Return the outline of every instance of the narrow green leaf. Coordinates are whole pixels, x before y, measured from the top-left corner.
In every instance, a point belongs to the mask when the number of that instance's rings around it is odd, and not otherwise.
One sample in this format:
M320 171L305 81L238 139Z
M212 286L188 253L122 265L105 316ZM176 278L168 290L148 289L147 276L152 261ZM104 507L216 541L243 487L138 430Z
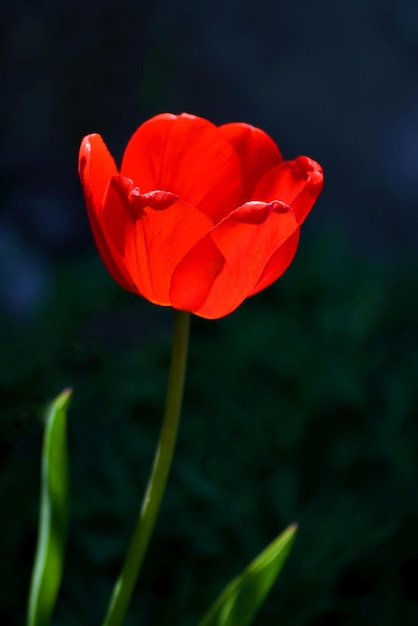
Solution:
M248 626L252 621L256 613L270 590L283 566L294 542L297 529L297 525L291 525L282 533L253 560L241 574L229 583L197 626Z
M27 626L48 626L61 581L68 522L68 470L66 424L66 416L72 391L68 389L63 391L50 405L47 412L42 454L40 506L38 536L37 547L32 575L27 620Z

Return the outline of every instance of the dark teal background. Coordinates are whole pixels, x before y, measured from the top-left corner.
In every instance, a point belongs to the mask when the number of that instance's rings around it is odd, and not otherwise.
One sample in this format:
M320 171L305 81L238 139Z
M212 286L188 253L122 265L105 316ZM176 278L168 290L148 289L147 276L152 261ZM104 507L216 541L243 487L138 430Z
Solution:
M169 487L127 624L193 626L224 585L290 522L300 522L299 536L290 560L254 624L261 626L412 626L418 622L418 579L417 270L416 247L418 192L418 15L415 2L289 2L215 0L208 2L32 2L5 0L0 7L1 60L0 195L0 403L0 623L22 625L36 537L43 407L67 385L75 388L69 418L72 495L70 533L65 574L53 622L55 626L99 624L133 526L158 435L168 368L172 314L121 290L106 273L95 250L76 173L78 145L84 134L100 131L118 160L131 133L145 118L163 111L189 111L220 123L242 120L262 127L273 136L287 159L305 153L324 165L325 189L303 228L300 249L292 266L277 284L243 304L234 314L216 322L193 319L184 413Z

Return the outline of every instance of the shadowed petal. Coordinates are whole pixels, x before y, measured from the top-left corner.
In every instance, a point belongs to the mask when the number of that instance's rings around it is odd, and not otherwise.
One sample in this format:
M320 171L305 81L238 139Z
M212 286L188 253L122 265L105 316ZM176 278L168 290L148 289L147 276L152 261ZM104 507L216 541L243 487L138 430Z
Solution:
M199 241L176 267L171 283L170 296L173 306L179 309L188 310L200 316L212 319L221 317L235 310L243 300L251 294L262 276L267 265L277 251L298 229L294 213L288 206L280 202L265 203L257 202L250 202L237 209Z
M234 147L240 159L242 171L243 188L242 191L241 202L244 203L253 197L252 194L257 184L265 173L283 161L283 158L279 149L273 140L262 130L245 123L230 123L220 126L220 129Z
M106 191L103 207L101 223L106 240L119 269L126 279L130 281L130 287L154 303L162 305L170 305L169 294L170 281L174 268L195 243L211 228L212 224L207 216L194 207L185 203L177 196L171 193L156 191L142 195L129 178L118 175L112 178Z
M78 170L83 190L90 222L95 241L101 258L112 277L125 289L132 290L129 282L116 263L103 234L100 222L101 209L106 188L111 177L117 173L116 165L101 136L97 134L92 134L85 137L80 145Z
M179 115L161 114L142 124L129 141L122 162L121 173L133 180L143 193L155 190L167 191L176 194L186 202L202 210L216 223L238 206L241 193L241 171L239 159L231 144L217 127L205 119L186 114Z
M279 278L287 269L293 260L297 250L300 237L300 231L299 227L294 234L277 249L266 266L259 280L249 295L254 295L269 286Z
M91 134L83 138L80 148L79 155L79 173L88 208L98 214L100 210L107 185L112 175L116 174L118 170L113 158L110 153L102 138L99 134Z
M323 184L323 172L321 166L313 160L304 155L292 161L285 162L275 167L263 176L253 192L253 199L268 202L275 200L280 200L291 206L295 213L299 224L302 224L322 190Z

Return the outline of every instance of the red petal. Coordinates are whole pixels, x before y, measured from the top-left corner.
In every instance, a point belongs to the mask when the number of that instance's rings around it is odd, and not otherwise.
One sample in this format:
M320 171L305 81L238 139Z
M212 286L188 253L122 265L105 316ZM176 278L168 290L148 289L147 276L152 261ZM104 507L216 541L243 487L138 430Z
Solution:
M275 166L282 162L283 158L279 149L273 140L262 130L244 123L230 123L220 127L221 131L228 139L234 147L239 157L241 162L243 186L241 199L241 203L245 203L252 198L252 193L257 184L265 173Z
M296 253L300 237L300 228L286 241L283 244L273 255L267 264L259 280L252 291L250 295L253 295L261 291L273 283L284 273L291 263Z
M138 292L152 302L162 305L170 305L169 288L172 273L177 264L197 241L212 227L211 221L204 214L194 207L183 202L178 196L165 192L153 192L142 195L130 179L117 175L111 179L105 195L101 220L102 229L114 259L126 279L130 281L130 289Z
M269 171L261 180L254 190L253 196L254 200L260 200L266 202L270 202L274 200L280 200L291 206L295 212L299 224L302 224L322 190L323 184L323 172L321 166L313 160L305 156L301 156L294 160L285 162Z
M97 214L99 213L106 188L111 176L117 173L117 167L102 138L99 134L91 134L83 138L80 148L79 155L79 174L89 211L91 209Z
M282 245L299 229L293 211L281 202L266 203L252 202L239 208L214 228L193 247L176 268L172 278L170 293L172 304L175 308L190 311L200 316L213 319L226 315L235 309L254 291L262 276L266 267ZM276 262L281 263L277 257Z
M100 222L102 203L106 188L112 176L118 172L114 161L100 135L92 134L85 137L81 144L79 154L79 165L78 170L84 193L90 223L98 251L107 269L116 282L126 289L131 289L130 284L117 265L103 234Z
M141 125L129 141L122 162L121 173L133 180L143 193L155 190L168 191L177 195L186 202L202 210L216 223L237 207L241 193L241 171L238 157L234 149L219 129L207 120L187 114L179 115L163 114L155 117Z

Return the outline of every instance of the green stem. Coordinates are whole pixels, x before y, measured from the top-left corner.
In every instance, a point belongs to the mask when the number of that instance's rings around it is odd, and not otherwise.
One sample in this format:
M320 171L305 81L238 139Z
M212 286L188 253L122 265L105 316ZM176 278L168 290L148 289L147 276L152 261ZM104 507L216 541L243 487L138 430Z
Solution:
M120 576L115 585L103 626L122 626L123 621L130 601L160 507L168 476L175 446L181 409L185 377L190 323L190 314L182 311L175 311L174 332L168 385L164 417L159 442L154 459L154 463L137 522Z

